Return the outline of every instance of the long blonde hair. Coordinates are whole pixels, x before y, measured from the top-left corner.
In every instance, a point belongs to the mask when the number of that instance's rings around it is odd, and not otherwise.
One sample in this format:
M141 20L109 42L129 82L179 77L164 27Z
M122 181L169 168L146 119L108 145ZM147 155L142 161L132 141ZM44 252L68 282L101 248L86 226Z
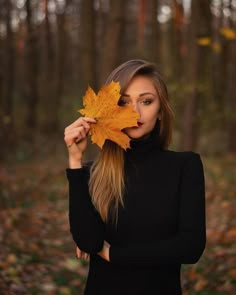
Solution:
M124 152L121 147L111 141L107 140L97 158L91 167L89 185L89 189L93 204L100 214L104 222L107 222L109 215L116 223L118 219L118 211L119 205L124 206L123 197L125 185L124 176ZM156 89L160 101L161 119L161 123L159 137L159 143L161 148L164 149L168 147L170 143L172 134L172 128L173 112L169 102L167 89L163 80L157 70L154 64L151 63L144 60L137 59L133 60L130 60L122 64L111 73L107 79L105 84L108 84L112 81L119 81L121 86L121 94L123 93L128 85L134 77L140 75L149 77Z

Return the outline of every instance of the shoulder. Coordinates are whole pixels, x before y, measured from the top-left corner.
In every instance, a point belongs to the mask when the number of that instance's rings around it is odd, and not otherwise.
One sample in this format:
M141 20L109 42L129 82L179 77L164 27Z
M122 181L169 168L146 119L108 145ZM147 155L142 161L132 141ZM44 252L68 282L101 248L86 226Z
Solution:
M182 163L190 161L201 161L201 157L199 153L191 151L180 151L168 150L164 150L163 153L165 155L169 158L174 160L182 162Z
M176 166L180 168L180 169L184 171L195 170L203 170L203 165L201 157L199 153L191 151L181 151L165 150L163 153L163 154L165 160L164 161L171 165L172 163L176 168Z

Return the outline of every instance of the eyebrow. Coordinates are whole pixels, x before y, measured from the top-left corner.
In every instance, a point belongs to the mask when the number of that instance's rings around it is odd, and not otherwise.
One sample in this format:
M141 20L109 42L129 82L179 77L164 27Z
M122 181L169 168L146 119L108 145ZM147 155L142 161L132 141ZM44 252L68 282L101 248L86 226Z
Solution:
M154 96L155 96L155 94L150 92L145 92L140 94L139 93L139 97L145 96L146 95L150 95L150 94ZM131 96L125 93L123 93L122 96L129 97Z

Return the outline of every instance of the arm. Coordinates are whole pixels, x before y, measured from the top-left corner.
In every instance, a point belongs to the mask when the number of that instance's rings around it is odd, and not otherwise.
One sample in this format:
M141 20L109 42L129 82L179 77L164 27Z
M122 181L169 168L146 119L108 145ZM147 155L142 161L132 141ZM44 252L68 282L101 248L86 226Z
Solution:
M93 254L101 250L103 246L104 226L99 214L95 209L90 198L88 186L89 170L82 166L82 157L87 145L87 135L90 128L90 124L95 124L96 122L93 118L81 117L66 128L65 127L64 139L68 149L69 157L69 166L71 169L66 169L69 186L69 216L70 230L73 238L76 244L82 252Z
M178 233L168 240L156 241L152 243L146 243L135 245L130 245L123 247L110 245L109 257L111 262L123 264L123 263L136 264L153 264L157 263L174 264L174 263L179 264L185 263L186 264L196 263L201 256L204 250L206 241L205 218L205 190L203 166L199 155L195 153L187 153L188 157L183 169L180 191L181 196L179 214Z
M88 189L88 184L89 172L85 167L80 169L67 169L67 176L69 183L69 217L70 231L72 235L74 241L81 251L91 254L94 254L98 252L102 249L104 241L104 224L99 214L94 207L91 200Z

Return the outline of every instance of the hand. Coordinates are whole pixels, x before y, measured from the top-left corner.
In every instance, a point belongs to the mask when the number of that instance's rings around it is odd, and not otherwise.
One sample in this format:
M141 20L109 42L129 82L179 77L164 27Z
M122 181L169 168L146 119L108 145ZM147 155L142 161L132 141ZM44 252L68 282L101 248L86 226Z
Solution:
M82 155L86 148L87 144L87 135L89 131L91 122L92 123L96 123L96 120L91 118L85 117L81 117L67 127L65 128L64 135L64 140L67 146L69 154L69 163L70 168L79 168L81 167L81 163Z
M76 255L78 259L82 258L86 260L90 259L89 258L89 254L85 252L82 252L77 246L76 249Z
M110 244L106 241L104 241L103 247L101 251L97 253L99 254L98 255L102 257L104 259L109 262L110 261L109 254Z

